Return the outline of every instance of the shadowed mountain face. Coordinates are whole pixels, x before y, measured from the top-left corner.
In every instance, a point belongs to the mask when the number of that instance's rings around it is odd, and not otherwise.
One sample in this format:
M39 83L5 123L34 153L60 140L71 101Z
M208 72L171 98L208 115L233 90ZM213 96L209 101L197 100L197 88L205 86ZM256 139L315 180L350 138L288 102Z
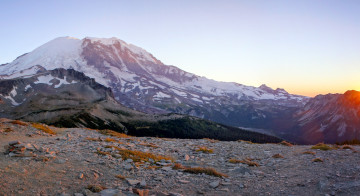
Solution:
M318 98L311 99L307 97L289 94L283 89L271 89L265 85L254 87L228 82L219 82L192 74L173 66L165 65L145 50L115 38L104 39L94 38L85 38L81 40L68 37L62 37L51 41L32 51L19 57L12 62L0 66L0 79L9 79L32 76L39 72L60 68L73 69L84 74L112 91L115 100L127 107L143 112L157 114L175 113L184 114L232 126L261 129L265 132L296 141L305 142L319 141L311 137L320 138L311 134L320 133L318 127L324 127L323 119L333 114L324 112L322 107L328 107L317 102ZM348 127L356 127L352 118L357 117L344 114L339 121L346 123ZM324 131L325 135L330 134L331 139L325 141L335 141L348 138ZM346 103L338 107L346 109ZM310 114L317 117L307 119ZM346 133L351 130L344 127ZM350 100L343 100L347 103ZM328 112L332 112L329 107Z
M135 111L120 104L114 99L111 89L96 82L82 73L74 70L56 69L54 70L41 72L31 77L2 80L0 80L0 99L2 100L0 112L0 117L30 121L41 122L62 127L86 127L98 129L110 129L138 136L151 136L185 138L216 138L222 140L236 140L240 139L249 140L256 142L280 142L278 138L227 126L192 117L176 114L151 115Z
M300 110L295 115L297 127L293 129L298 131L299 140L308 143L315 143L322 142L333 143L341 141L356 139L360 139L360 92L356 91L348 91L344 94L337 94L319 95L312 99Z

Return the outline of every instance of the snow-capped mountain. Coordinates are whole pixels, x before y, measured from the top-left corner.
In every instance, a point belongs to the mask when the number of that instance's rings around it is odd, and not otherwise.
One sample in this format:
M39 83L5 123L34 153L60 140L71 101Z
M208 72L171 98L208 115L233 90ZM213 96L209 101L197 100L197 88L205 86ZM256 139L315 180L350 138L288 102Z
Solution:
M298 109L304 106L310 98L307 97L289 94L283 89L272 89L264 85L258 87L246 86L241 84L229 82L221 82L201 77L172 66L165 65L145 50L116 38L103 39L86 37L82 40L70 37L62 37L53 40L26 54L19 57L12 62L0 66L0 79L7 79L21 77L29 77L45 70L52 70L57 68L72 69L83 73L103 85L112 89L116 100L128 107L144 112L163 113L174 112L191 115L234 126L249 127L278 130L282 130L288 127L290 117Z
M315 143L322 142L333 143L347 140L360 139L360 92L351 90L343 94L337 94L319 95L312 99L300 110L296 113L295 117L297 120L297 131L299 131L298 136L302 136L300 138L308 143Z

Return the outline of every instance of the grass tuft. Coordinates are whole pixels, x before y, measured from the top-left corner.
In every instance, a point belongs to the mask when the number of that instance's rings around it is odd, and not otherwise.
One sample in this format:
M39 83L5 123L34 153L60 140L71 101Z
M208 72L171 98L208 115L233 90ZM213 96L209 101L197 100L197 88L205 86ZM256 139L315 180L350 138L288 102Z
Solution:
M244 142L250 144L258 144L251 141L242 140L238 140L238 142Z
M260 165L256 162L252 161L252 159L248 158L241 160L235 159L231 159L230 158L229 163L237 164L238 163L247 164L249 166L254 166L259 167Z
M122 149L117 149L119 150L118 154L120 154L124 160L128 159L132 159L135 162L139 162L143 161L148 162L150 158L156 162L157 162L161 160L171 160L173 161L174 159L170 157L159 155L154 154L146 152L138 151L134 150Z
M12 124L14 124L23 126L27 126L28 124L28 123L18 120L14 120L9 122Z
M322 162L324 161L320 158L317 158L313 159L313 162Z
M126 177L120 174L119 174L114 177L124 180L126 179Z
M37 129L49 134L56 135L56 131L55 133L51 128L50 130L49 126L38 123L31 123L32 126Z
M221 173L217 171L213 168L193 167L195 168L185 168L184 172L196 174L205 173L203 174L211 175L217 177L228 177L228 175Z
M294 145L286 141L283 141L279 143L280 145L289 146L290 147Z
M101 142L102 140L99 138L91 138L87 137L89 138L85 138L86 140L91 141L97 141Z
M158 148L160 147L153 143L141 143L138 145L140 145L153 148Z
M209 141L211 143L216 143L220 141L218 140L208 138L202 138L205 140Z
M349 149L355 151L355 149L349 145L345 145L340 148L342 149Z
M319 143L311 147L311 149L317 149L325 151L334 149L334 148L330 146L323 143Z
M179 163L175 163L173 167L174 170L186 169L183 165Z
M106 152L98 150L97 151L96 153L100 155L111 155L111 153L110 152Z
M310 151L305 151L301 154L308 154L315 155L317 153Z
M104 135L113 136L113 137L122 138L129 138L132 136L125 135L127 134L117 132L112 130L97 130L98 132Z
M280 154L276 154L271 157L275 158L285 158Z
M212 149L210 149L204 146L202 146L195 150L197 152L209 153L213 153L215 151Z

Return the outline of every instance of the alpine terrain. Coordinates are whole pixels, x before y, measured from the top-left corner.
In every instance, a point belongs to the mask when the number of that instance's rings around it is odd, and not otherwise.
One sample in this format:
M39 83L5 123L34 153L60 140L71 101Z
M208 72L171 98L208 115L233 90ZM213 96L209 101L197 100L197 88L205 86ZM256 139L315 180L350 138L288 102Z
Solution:
M352 113L353 109L342 102L347 98L331 102L336 108L336 115L333 107L323 111L325 102L315 101L324 96L312 98L290 94L283 89L272 89L264 85L254 87L228 82L219 82L184 71L174 66L165 65L151 54L143 49L115 38L104 39L87 37L82 40L70 37L59 37L43 45L31 52L20 56L11 63L0 65L0 79L4 81L17 78L28 78L45 71L61 68L66 70L72 69L82 73L104 86L111 89L116 101L125 106L141 112L158 114L173 113L185 114L235 127L241 127L255 131L273 135L301 143L310 143L324 139L328 142L346 140L353 137L359 138L360 128L357 123L359 118L358 113ZM0 98L15 107L20 107L21 101L13 100L13 96L4 93ZM343 95L327 95L323 97L338 97ZM330 119L336 118L336 126ZM347 104L359 104L355 102ZM321 131L322 137L318 136Z

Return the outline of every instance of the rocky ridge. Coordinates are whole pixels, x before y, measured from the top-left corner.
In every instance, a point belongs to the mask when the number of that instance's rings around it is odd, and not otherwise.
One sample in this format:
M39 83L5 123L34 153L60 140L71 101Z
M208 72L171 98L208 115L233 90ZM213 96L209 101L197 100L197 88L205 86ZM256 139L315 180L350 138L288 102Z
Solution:
M83 128L62 129L53 127L49 127L55 134L44 133L29 123L15 123L11 120L1 119L0 128L0 142L1 146L0 163L0 195L152 195L300 195L353 195L360 191L360 172L358 152L360 148L356 146L325 151L312 149L308 146L295 145L289 146L274 144L255 144L243 141L225 142L207 139L174 139L147 137L132 137L109 131L102 131ZM217 173L207 171L206 173L194 173L195 167L206 168L213 168ZM20 154L32 151L33 156L13 156L9 153ZM48 159L38 159L44 156Z

